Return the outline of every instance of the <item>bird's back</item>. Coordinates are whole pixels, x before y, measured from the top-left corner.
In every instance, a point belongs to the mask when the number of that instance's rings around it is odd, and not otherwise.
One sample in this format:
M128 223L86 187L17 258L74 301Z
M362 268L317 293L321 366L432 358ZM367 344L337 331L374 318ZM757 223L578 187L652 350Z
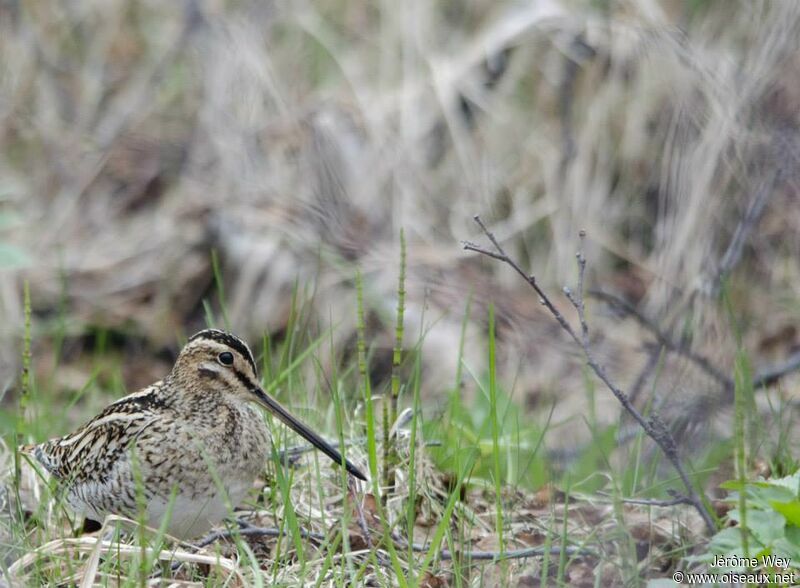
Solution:
M164 406L161 381L149 387L129 395L111 404L96 416L73 433L36 445L22 447L23 451L33 456L49 474L58 480L64 488L67 501L73 509L89 517L100 520L109 512L124 514L135 510L135 482L132 460L132 451L141 435L155 423L165 418L165 414L159 408Z

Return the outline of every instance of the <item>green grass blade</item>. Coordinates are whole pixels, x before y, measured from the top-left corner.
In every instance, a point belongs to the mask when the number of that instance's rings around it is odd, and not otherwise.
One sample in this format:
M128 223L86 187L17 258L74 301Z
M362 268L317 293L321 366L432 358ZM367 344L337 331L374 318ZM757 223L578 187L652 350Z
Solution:
M496 359L495 318L494 304L490 304L489 309L489 383L490 417L492 440L492 454L495 491L495 503L496 515L495 520L500 552L505 552L503 511L502 504L502 484L500 458L498 413L497 400Z

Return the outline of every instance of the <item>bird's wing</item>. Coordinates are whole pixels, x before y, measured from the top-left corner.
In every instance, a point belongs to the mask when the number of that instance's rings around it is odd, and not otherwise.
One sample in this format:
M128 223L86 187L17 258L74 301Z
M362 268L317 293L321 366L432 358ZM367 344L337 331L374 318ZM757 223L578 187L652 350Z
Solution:
M126 396L111 404L95 417L73 433L37 445L20 448L24 452L30 454L52 475L60 480L84 481L86 477L101 478L113 469L114 464L125 455L131 445L146 428L159 419L158 413L153 409L164 403L160 382L138 392Z

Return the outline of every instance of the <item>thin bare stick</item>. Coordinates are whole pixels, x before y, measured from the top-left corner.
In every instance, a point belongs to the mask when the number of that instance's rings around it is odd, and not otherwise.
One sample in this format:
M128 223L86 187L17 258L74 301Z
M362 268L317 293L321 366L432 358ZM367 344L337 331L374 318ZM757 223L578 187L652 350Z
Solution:
M488 560L497 561L535 557L540 557L547 554L554 556L558 556L564 553L570 556L596 556L597 554L591 551L572 546L564 547L552 547L548 550L542 547L533 547L515 550L510 550L501 552L489 551L462 551L454 553L448 550L441 550L439 556L441 560L451 560L457 557L466 560ZM424 545L412 544L413 551L419 551L426 552L428 547Z
M796 352L783 362L777 365L764 368L758 370L753 380L753 386L756 388L773 384L780 380L784 376L800 369L800 352Z
M678 474L686 490L689 503L698 511L710 533L716 532L716 525L703 500L694 487L680 457L673 437L666 425L655 412L646 418L637 410L628 397L612 380L604 368L596 359L588 339L588 325L586 329L587 337L579 337L571 326L556 308L536 282L535 276L526 274L518 264L507 255L494 236L486 227L478 215L475 220L498 252L493 255L481 247L471 243L463 243L465 249L488 255L509 265L528 282L538 295L542 304L549 310L559 324L571 337L582 350L586 363L651 439L657 444ZM573 295L575 307L578 313L582 331L586 322L582 290ZM583 253L581 249L578 256L580 270Z
M659 361L663 347L659 345L653 345L649 351L647 360L631 387L628 396L631 403L635 404L637 398ZM593 442L567 449L552 449L547 451L548 458L556 461L569 462L581 457ZM616 435L615 441L617 446L621 447L639 436L641 430L635 425L621 425Z
M248 524L236 530L223 530L210 533L193 546L199 549L205 547L218 540L231 538L237 535L243 536L266 537L281 537L290 535L290 531L271 527L262 527L252 526ZM325 536L321 534L313 532L300 528L299 535L304 539L310 539L321 542L325 540Z
M694 502L688 497L683 496L670 500L644 499L623 498L621 502L628 504L642 505L660 507L670 507L682 504L692 506Z
M595 551L575 546L553 547L548 550L540 546L513 550L508 550L503 552L470 550L454 552L444 549L439 551L439 559L444 560L453 560L456 556L464 559L485 560L494 560L515 559L542 556L546 554L557 556L563 553L572 556L599 556ZM410 544L396 532L392 532L392 539L399 548L408 548ZM412 551L426 553L430 549L429 545L413 542L410 546Z
M683 344L675 341L666 333L660 329L653 320L646 316L631 304L625 300L613 294L600 290L592 289L587 292L590 296L604 301L633 318L656 338L657 342L668 350L685 357L694 363L714 379L727 390L732 390L734 385L733 380L726 375L707 358L700 354L688 348Z
M759 185L756 192L736 228L726 250L723 255L710 285L709 292L713 295L717 294L724 279L740 261L744 250L744 246L753 230L759 222L769 201L787 179L795 166L796 162L785 162L781 161L768 179L763 179ZM780 143L785 144L786 140Z
M735 383L720 370L707 358L702 355L687 348L682 344L671 339L669 335L659 328L654 321L642 313L627 301L613 294L599 290L589 290L588 294L609 304L634 318L640 325L653 334L659 344L668 350L683 356L690 360L721 384L727 392L732 392ZM779 364L757 369L752 383L754 388L771 385L775 383L786 375L800 369L800 352L796 352Z
M675 492L671 492L669 493L675 497L670 500L626 498L621 499L623 503L648 506L661 507L670 507L680 505L687 505L694 506L691 498ZM610 494L603 492L598 492L598 494L606 497L613 498Z
M455 552L445 549L440 550L438 556L440 560L451 560L455 557L474 560L496 560L515 559L544 556L547 552L551 555L559 555L563 552L571 556L597 556L596 552L587 549L574 546L567 546L563 547L552 547L548 550L543 547L535 547L499 552L492 551L468 550ZM199 549L205 547L214 542L223 539L230 539L237 535L253 537L277 537L288 536L292 532L272 527L259 527L247 525L237 530L224 530L211 533L193 547ZM323 535L300 528L299 530L301 537L321 542L327 538ZM429 546L424 544L414 543L410 546L415 553L427 553ZM393 532L392 537L397 547L408 548L408 543ZM386 566L391 565L384 557L380 564ZM244 521L238 521L241 525Z
M538 295L540 303L545 306L559 323L562 328L569 334L576 343L580 345L581 341L572 328L563 316L553 305L542 289L538 286L535 276L526 274L518 264L507 255L494 236L486 227L478 215L474 215L474 220L481 228L498 251L498 253L494 253L470 242L463 242L464 249L474 251L501 261L509 265L533 288Z
M579 272L578 279L578 295L576 296L569 287L565 286L562 291L577 311L580 323L582 339L581 343L584 347L589 345L588 325L585 319L585 310L583 294L584 290L584 280L586 264L586 259L584 253L584 241L586 233L582 228L579 232L580 244L579 250L576 254Z

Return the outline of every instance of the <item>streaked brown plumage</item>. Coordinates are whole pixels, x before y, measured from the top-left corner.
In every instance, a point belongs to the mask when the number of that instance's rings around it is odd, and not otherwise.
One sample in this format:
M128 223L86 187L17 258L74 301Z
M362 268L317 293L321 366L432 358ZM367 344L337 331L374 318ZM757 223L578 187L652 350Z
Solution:
M146 520L152 526L159 527L172 499L172 514L167 528L170 534L182 538L196 537L224 518L242 500L263 467L269 451L268 432L262 415L253 403L258 403L283 421L338 463L342 464L342 455L264 392L258 383L255 362L248 346L234 335L209 328L194 335L180 353L172 370L163 380L114 402L74 433L36 445L20 448L33 457L64 486L68 503L75 511L100 522L109 513L137 516L137 490L144 499ZM344 465L350 473L361 479L366 477L348 460Z

